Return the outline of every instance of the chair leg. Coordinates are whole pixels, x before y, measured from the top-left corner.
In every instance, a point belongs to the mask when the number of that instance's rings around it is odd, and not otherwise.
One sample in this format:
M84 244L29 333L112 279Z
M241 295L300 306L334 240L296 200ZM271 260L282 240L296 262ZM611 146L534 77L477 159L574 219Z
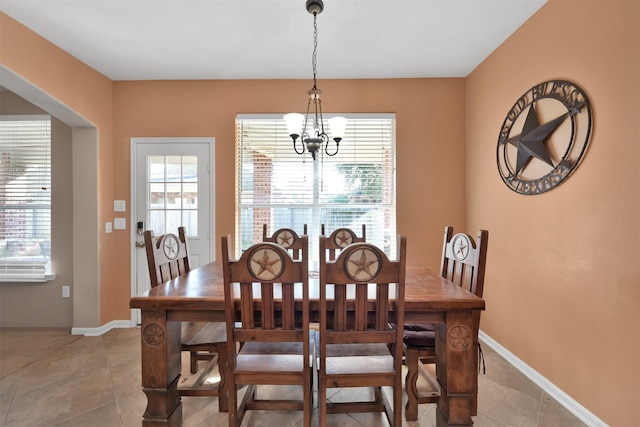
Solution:
M303 418L304 420L303 425L306 427L310 427L311 425L312 398L313 394L313 382L312 380L313 370L309 369L310 373L304 381L309 381L308 383L303 385L304 389L303 393L304 397L303 406Z
M231 385L228 389L228 423L229 427L239 427L242 423L246 410L247 401L253 396L255 385L248 386L247 390L241 402L238 402L238 391L241 387L232 383L235 381L231 381Z
M237 407L237 395L238 387L233 385L229 387L228 400L228 427L236 427Z
M418 352L410 349L405 350L405 363L407 367L407 373L405 379L405 388L407 396L407 401L405 409L405 417L407 421L414 421L418 419L418 391L417 387L418 371Z
M319 375L318 398L319 426L327 426L327 403L326 388L325 379Z
M252 385L247 385L247 389L245 393L236 410L235 427L240 427L243 421L245 415L247 411L247 407L249 403L255 401L256 397L256 393L257 385L250 384ZM236 386L235 389L236 394L239 388Z
M394 416L394 426L401 427L402 425L402 386L401 381L393 387L394 398L393 412Z

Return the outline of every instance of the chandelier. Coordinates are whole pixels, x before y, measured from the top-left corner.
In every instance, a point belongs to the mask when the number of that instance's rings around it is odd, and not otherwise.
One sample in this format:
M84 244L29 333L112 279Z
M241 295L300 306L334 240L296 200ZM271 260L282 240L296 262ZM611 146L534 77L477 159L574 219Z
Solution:
M286 123L288 131L293 141L294 149L297 154L302 154L306 151L310 152L314 161L318 150L324 147L324 152L329 156L336 156L346 125L347 119L343 117L334 117L328 120L335 144L335 150L329 151L329 145L330 139L324 129L320 96L323 92L318 89L316 84L317 46L318 35L317 28L317 15L323 11L324 5L322 0L306 0L306 10L313 15L314 25L314 39L312 60L313 78L313 87L307 93L309 97L306 114L292 113L287 114L283 117ZM297 141L298 137L301 137L302 148L298 150ZM308 126L313 126L310 134L307 130Z

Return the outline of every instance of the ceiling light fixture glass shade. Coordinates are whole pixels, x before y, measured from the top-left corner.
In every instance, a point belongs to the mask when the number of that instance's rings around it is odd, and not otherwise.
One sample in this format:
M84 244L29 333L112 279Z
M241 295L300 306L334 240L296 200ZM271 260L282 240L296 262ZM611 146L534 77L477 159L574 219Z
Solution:
M347 119L343 117L334 117L329 120L329 127L333 135L332 139L335 143L335 150L328 151L330 139L325 131L320 98L322 91L317 88L316 71L317 42L318 38L317 25L317 15L323 11L324 5L322 0L306 0L306 10L313 15L314 23L314 46L312 58L313 80L313 87L307 93L309 97L306 114L292 113L287 114L283 117L286 123L288 131L293 141L294 149L297 154L302 154L308 150L311 154L314 161L318 151L324 147L324 152L329 156L335 156L339 149L339 144L344 135ZM302 147L298 150L297 140L300 136Z

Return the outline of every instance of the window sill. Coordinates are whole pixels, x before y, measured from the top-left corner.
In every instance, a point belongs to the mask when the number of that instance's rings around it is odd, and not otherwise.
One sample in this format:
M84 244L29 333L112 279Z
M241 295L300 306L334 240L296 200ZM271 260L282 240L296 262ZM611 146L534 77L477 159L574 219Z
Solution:
M0 262L0 282L23 283L39 283L54 280L57 275L51 271L51 264L50 260L13 260L11 261L4 261Z

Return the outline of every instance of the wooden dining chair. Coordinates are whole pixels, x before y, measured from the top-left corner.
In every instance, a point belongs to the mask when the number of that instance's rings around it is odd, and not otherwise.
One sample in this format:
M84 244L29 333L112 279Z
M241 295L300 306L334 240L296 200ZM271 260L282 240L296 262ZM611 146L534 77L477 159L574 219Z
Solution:
M231 260L229 236L222 236L222 246L226 326L228 339L229 427L240 427L247 410L258 410L303 411L303 426L309 427L311 423L313 347L310 343L310 332L308 270L308 239L305 234L301 239L301 260L294 260L286 249L273 242L257 243L246 249L238 260ZM290 399L280 396L258 398L257 389L259 385L286 385L301 386L302 390ZM243 386L248 386L242 399L238 402L238 392Z
M319 426L327 426L327 414L339 413L384 412L391 426L402 426L402 329L392 325L390 316L394 315L398 325L403 325L406 260L406 237L399 237L397 260L391 262L382 250L372 244L362 242L351 244L342 250L335 261L327 261L325 255L328 238L320 237L320 295L318 343L318 390ZM326 389L364 387L373 389L373 398L368 400L328 402ZM382 387L392 387L392 400L383 392Z
M338 228L329 235L326 244L326 253L329 260L335 260L336 256L343 248L352 243L361 242L366 242L366 225L362 223L362 232L361 237L358 237L354 231L348 228ZM325 230L325 225L321 224L321 235L326 237Z
M205 368L191 386L179 386L179 394L183 396L218 396L220 411L226 411L226 399L224 369L226 362L226 328L224 322L181 322L181 350L190 353L190 370L193 375L198 371L198 362L204 360L208 362ZM186 236L186 228L181 226L178 230L178 236L168 233L154 238L152 230L145 230L144 236L151 286L155 287L190 271L189 253ZM216 366L218 366L220 380L215 384L209 384L208 380Z
M293 229L287 228L282 228L274 231L271 236L267 236L267 225L263 223L263 242L271 242L276 243L288 250L290 252L294 259L300 259L302 247L301 236L296 233ZM307 235L307 225L304 223L303 230L303 235Z
M440 396L440 388L437 381L425 365L436 363L436 326L427 324L404 324L404 353L407 370L405 381L407 396L407 402L405 410L405 417L408 421L417 420L418 414L418 405L425 403L437 403ZM479 230L475 243L472 237L464 233L453 234L453 228L449 226L445 228L440 271L441 276L470 292L482 298L483 291L488 239L488 230ZM430 387L430 391L418 390L417 382L419 374L425 379ZM480 321L480 311L476 311L474 322L476 331ZM474 390L477 398L478 378L474 376ZM472 415L477 414L477 399L472 410ZM477 335L474 340L479 347Z

